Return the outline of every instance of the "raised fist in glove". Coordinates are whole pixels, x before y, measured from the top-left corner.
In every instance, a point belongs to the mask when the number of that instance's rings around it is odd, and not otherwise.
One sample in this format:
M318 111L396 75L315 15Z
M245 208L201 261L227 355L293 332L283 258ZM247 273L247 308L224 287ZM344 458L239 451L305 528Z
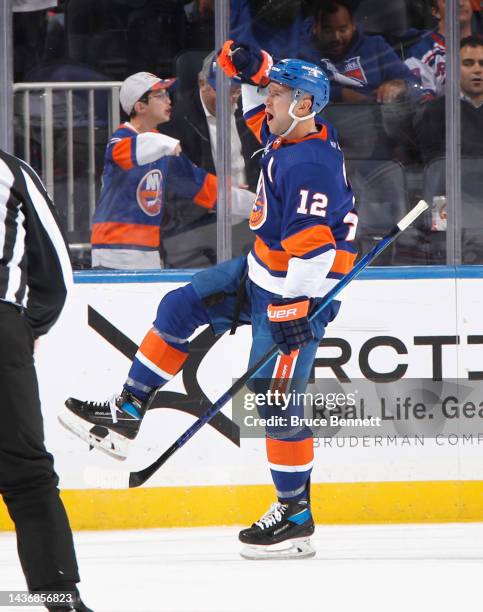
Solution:
M307 344L314 338L308 316L310 301L306 296L301 297L274 299L267 309L267 313L269 320L270 329L275 343L284 354L289 354L294 350L299 349Z
M267 52L248 45L242 44L232 40L227 40L218 55L217 62L227 76L231 78L238 76L247 82L258 86L265 87L269 81L268 75L273 65L273 59Z

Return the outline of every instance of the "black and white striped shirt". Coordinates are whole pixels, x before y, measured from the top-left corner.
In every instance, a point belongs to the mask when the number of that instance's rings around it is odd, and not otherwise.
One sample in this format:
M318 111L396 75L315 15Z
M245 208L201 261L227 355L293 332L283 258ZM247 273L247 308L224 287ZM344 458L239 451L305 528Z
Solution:
M27 163L0 150L0 300L7 301L22 307L36 337L46 333L58 318L65 302L67 291L72 282L72 270L67 245L59 227L57 213L39 177Z

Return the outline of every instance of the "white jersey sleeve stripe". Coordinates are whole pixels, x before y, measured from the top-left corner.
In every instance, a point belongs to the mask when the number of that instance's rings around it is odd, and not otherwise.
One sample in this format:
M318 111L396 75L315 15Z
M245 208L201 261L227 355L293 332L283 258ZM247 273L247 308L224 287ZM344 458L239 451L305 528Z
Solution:
M64 284L67 291L73 284L73 274L69 255L62 234L43 195L36 186L29 173L28 174L22 166L22 171L30 197L41 224L45 230L55 250L61 268Z
M7 205L10 195L10 191L14 181L14 176L5 162L0 158L0 255L3 254L6 236L6 228L5 224L7 213Z
M17 210L16 221L16 233L15 242L12 255L7 265L10 271L8 285L5 295L5 299L10 302L15 303L17 302L16 295L21 286L22 280L22 273L20 265L25 253L25 237L26 233L24 223L25 217L21 210ZM25 305L27 295L21 304Z

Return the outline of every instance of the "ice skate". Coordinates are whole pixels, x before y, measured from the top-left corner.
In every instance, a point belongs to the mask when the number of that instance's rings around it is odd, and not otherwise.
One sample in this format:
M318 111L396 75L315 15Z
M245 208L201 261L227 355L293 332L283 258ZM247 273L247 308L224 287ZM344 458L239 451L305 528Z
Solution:
M307 501L299 501L286 503L279 502L272 504L268 512L264 515L249 528L242 530L239 534L240 541L246 545L240 553L242 557L250 560L267 559L278 559L309 558L315 556L316 552L310 542L310 537L314 532L314 524L309 505Z
M151 397L144 402L138 399L124 388L122 393L104 402L84 401L73 398L68 398L65 403L65 409L58 417L59 422L70 431L93 447L97 448L119 460L124 460L127 456L130 441L136 437L143 417Z

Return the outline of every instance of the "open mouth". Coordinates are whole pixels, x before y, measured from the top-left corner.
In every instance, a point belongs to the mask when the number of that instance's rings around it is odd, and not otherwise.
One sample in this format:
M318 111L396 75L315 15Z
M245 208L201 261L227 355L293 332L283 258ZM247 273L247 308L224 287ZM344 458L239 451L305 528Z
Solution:
M266 115L267 123L270 123L273 119L274 118L272 114L268 112L266 112Z

